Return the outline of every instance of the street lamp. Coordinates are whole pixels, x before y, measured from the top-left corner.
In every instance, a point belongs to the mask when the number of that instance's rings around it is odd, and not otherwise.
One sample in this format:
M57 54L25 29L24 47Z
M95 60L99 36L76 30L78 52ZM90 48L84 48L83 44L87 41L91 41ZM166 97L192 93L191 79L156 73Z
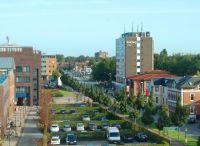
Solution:
M188 143L187 138L187 128L185 128L185 146L187 146L187 141Z

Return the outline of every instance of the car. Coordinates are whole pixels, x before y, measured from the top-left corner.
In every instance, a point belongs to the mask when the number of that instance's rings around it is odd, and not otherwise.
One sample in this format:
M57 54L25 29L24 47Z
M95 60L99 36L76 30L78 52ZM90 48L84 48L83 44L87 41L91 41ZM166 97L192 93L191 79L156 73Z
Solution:
M107 130L107 139L109 142L110 143L120 143L121 141L120 132L118 128L116 127L108 127Z
M76 144L77 142L77 138L75 134L74 133L70 133L68 134L67 135L66 140L66 144Z
M196 119L194 117L190 117L188 120L188 124L192 124L196 123Z
M52 124L50 128L50 132L52 133L55 132L59 132L59 125L57 124Z
M90 119L89 115L83 115L82 118L83 121L90 121Z
M121 125L116 123L112 124L112 127L118 127L116 128L121 129Z
M108 130L106 129L110 126L109 125L108 123L102 123L101 128L104 130Z
M96 126L95 122L90 122L89 125L89 130L94 131L97 129L97 124Z
M51 145L59 145L60 143L60 137L58 136L52 136L51 141Z
M140 132L135 135L135 139L139 142L147 142L148 138L146 134L142 132Z
M68 132L71 131L71 126L68 124L63 126L63 130L64 132Z
M70 109L70 113L72 114L77 112L76 111L75 109Z
M67 113L65 109L61 109L59 113L62 114L66 114Z
M125 134L122 136L122 140L126 143L130 143L133 142L134 138L134 135L130 134Z
M101 121L106 121L107 120L106 116L102 116L98 119Z
M54 114L56 114L56 109L51 109L51 113Z
M82 123L77 123L76 130L79 131L84 131L84 124Z

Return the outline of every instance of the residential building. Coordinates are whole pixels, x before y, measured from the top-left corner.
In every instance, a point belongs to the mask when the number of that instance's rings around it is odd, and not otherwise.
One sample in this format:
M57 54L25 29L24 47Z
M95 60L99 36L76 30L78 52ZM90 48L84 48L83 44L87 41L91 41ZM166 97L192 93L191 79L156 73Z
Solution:
M17 101L17 105L26 105L30 106L34 105L38 105L41 93L41 80L42 82L41 73L41 52L39 51L33 50L33 48L31 47L20 46L16 45L9 44L5 45L1 45L0 48L0 57L10 57L14 58L16 68L15 72L15 76L16 88L15 87Z
M131 76L126 79L127 81L127 85L128 93L129 91L131 95L137 96L138 94L142 94L146 96L149 96L152 91L152 87L153 88L151 84L152 80L155 78L171 77L175 77L175 75L173 75L166 71L158 70L154 70L152 71L148 71L143 74L142 74Z
M100 51L95 53L95 58L102 59L104 59L108 57L108 53L100 50Z
M166 93L165 94L166 98L165 99L170 111L174 111L176 104L178 98L181 98L181 105L184 106L189 106L190 110L190 115L188 116L193 117L200 116L200 77L196 77L186 76L187 77L175 78L170 78L172 79L166 78L162 78L154 80L154 96L156 96L156 98L161 99L163 98L161 93L163 92L162 90L164 89ZM159 93L158 95L159 91L161 91L160 94Z
M141 74L148 70L153 70L154 68L154 63L153 56L154 52L153 45L153 39L150 35L150 32L130 32L126 33L123 33L121 37L116 40L116 81L120 83L126 83L126 78L135 75Z
M7 126L8 117L11 117L13 114L15 107L15 82L14 73L15 65L14 60L13 58L5 57L0 57L0 135L3 135Z
M43 80L48 80L52 75L53 71L57 69L57 60L55 55L42 55L41 62L41 68Z

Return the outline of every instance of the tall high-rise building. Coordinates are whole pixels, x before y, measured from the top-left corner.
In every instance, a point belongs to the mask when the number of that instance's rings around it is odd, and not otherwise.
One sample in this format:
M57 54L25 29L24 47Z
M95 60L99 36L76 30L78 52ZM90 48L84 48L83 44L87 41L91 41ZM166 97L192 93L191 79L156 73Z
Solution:
M15 71L15 82L16 84L15 93L17 105L26 105L30 106L39 104L39 102L41 91L41 80L42 82L41 73L41 52L39 51L33 50L33 48L31 47L22 47L17 45L7 44L5 45L1 45L0 48L0 57L10 57L14 58L15 66L16 70Z
M153 45L153 39L150 35L150 32L130 32L126 33L123 33L121 37L116 40L116 81L120 83L126 83L126 78L135 75L143 73L146 71L152 70L154 69L154 65L153 60L154 62L153 56L154 52Z

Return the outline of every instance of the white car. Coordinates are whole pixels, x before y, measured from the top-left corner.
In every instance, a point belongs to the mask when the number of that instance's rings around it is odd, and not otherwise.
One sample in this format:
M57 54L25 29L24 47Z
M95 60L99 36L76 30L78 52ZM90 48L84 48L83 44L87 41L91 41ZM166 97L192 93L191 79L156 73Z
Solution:
M84 124L82 123L77 123L77 128L76 126L77 131L84 131Z
M68 123L68 125L64 125L63 130L64 132L68 132L71 131L71 127Z
M87 115L83 115L82 118L83 121L90 121L90 117Z
M58 136L52 136L51 140L51 144L54 145L58 144L59 146L60 142L60 137Z
M50 131L53 132L59 132L59 125L57 124L52 124L50 128Z

